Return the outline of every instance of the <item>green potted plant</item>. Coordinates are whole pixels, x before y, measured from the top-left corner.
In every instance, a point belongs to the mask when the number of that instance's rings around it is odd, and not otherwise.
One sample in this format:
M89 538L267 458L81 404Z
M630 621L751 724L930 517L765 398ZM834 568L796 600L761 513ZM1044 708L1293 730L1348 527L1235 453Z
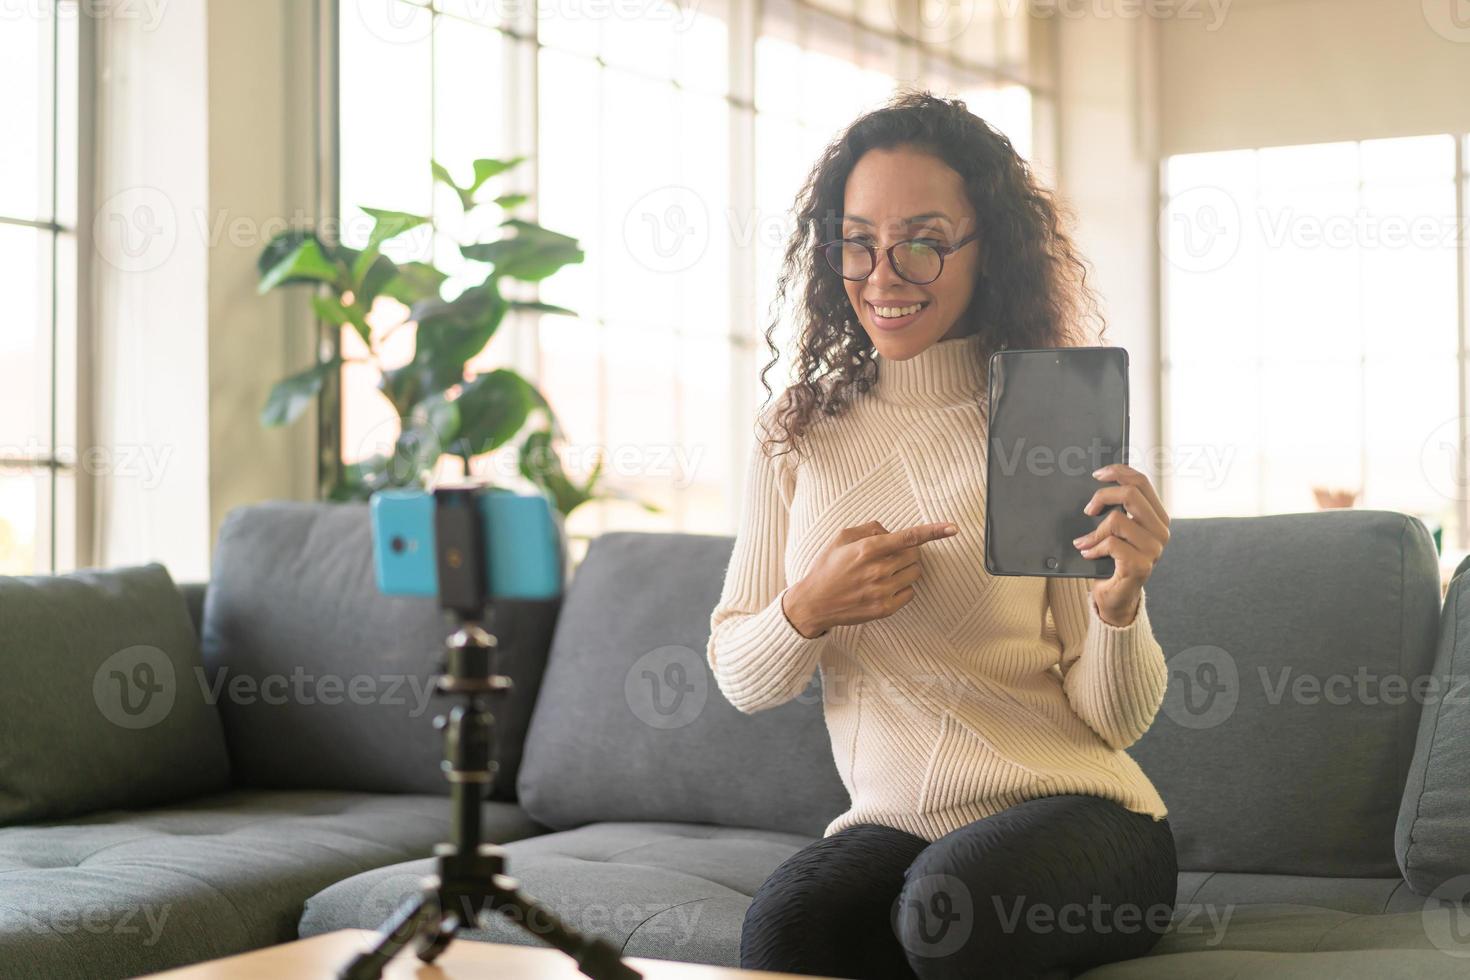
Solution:
M571 310L539 302L505 298L502 282L537 283L584 257L576 239L511 216L498 223L506 233L496 241L454 242L462 256L484 269L484 276L448 300L441 294L448 275L428 261L396 262L381 252L385 243L417 230L444 234L431 216L362 207L375 224L363 249L347 248L311 229L293 229L272 238L258 259L259 293L299 284L317 288L312 304L317 317L339 328L351 326L369 350L365 360L380 370L379 392L390 402L402 424L392 451L345 465L342 481L330 491L331 500L362 500L383 487L421 486L443 453L463 458L466 474L472 457L516 444L520 474L547 492L562 515L593 499L633 499L620 490L597 490L603 463L600 457L585 482L577 483L564 472L555 449L565 435L548 401L535 386L513 369L501 369L470 375L465 365L487 348L509 310L528 310L557 315L575 315ZM260 416L263 426L282 426L296 421L319 393L325 380L348 360L338 352L274 384ZM466 216L484 206L509 211L528 199L513 193L480 200L488 182L526 159L475 159L472 182L461 186L438 162L431 162L433 179L452 188ZM379 355L382 337L409 324L416 325L414 354L407 364L385 370ZM377 298L390 297L407 309L402 319L375 339L368 318ZM653 504L634 500L648 511L661 510Z

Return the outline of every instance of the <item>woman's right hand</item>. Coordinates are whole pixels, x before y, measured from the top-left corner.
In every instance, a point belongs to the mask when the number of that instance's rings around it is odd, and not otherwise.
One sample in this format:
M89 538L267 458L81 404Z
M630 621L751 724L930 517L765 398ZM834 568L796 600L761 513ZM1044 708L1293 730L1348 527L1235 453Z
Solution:
M788 620L803 636L815 639L833 626L857 624L891 616L914 598L914 584L920 577L919 545L958 533L954 525L948 522L928 523L890 532L877 520L838 532L817 555L804 578L787 590L782 606Z

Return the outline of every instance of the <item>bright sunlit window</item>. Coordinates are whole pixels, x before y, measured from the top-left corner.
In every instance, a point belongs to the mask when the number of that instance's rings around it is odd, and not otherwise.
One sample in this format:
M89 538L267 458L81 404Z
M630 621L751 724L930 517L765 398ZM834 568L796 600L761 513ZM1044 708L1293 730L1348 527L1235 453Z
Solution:
M1445 544L1464 543L1463 486L1464 407L1460 376L1460 229L1466 225L1455 187L1465 176L1455 136L1437 135L1175 156L1165 162L1163 231L1165 443L1173 455L1162 468L1171 513L1181 516L1249 515L1348 506L1409 512L1443 528Z
M916 0L768 0L757 7L725 0L627 5L540 4L532 27L497 23L469 3L380 1L341 7L341 196L346 244L361 244L369 230L356 205L443 214L446 201L429 181L429 155L454 169L477 157L531 156L513 188L533 196L519 215L578 239L587 257L540 284L539 300L576 311L576 317L515 314L474 367L516 366L545 392L569 436L562 461L572 478L583 478L601 455L604 487L623 499L592 502L572 512L566 531L583 540L614 528L727 533L733 528L756 409L765 396L757 376L767 357L763 339L796 190L824 144L861 111L884 101L900 79L958 97L1008 135L1023 154L1046 154L1051 97L1032 22L978 5L954 5L939 22ZM341 429L344 458L360 459L391 446L398 422L364 367L350 364L342 377ZM401 329L388 344L406 359L411 351L411 332ZM492 478L506 468L476 458L473 472ZM782 364L767 376L778 391L789 365ZM342 343L349 356L360 342L349 329Z
M76 563L75 470L75 206L76 45L77 17L56 3L39 7L36 15L0 18L0 89L8 94L0 102L0 260L5 286L0 295L0 575L44 574L72 570Z

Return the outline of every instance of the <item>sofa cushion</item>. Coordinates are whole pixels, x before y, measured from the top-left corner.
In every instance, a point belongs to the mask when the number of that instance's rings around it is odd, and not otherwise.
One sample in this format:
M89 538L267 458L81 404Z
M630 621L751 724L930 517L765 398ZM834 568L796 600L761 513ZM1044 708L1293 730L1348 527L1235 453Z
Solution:
M163 564L154 563L137 567L80 571L60 576L0 577L0 825L79 814L115 806L163 803L225 788L231 776L218 714L206 700L199 685L200 651L186 605Z
M1162 707L1151 729L1128 750L1157 786L1169 809L1182 869L1292 874L1382 877L1397 875L1393 833L1419 727L1421 705L1409 685L1432 669L1440 594L1436 553L1429 532L1418 519L1387 511L1339 510L1258 517L1175 520L1170 542L1148 583L1151 623L1169 662L1169 683Z
M1420 894L1429 895L1447 881L1462 876L1470 883L1470 780L1465 779L1470 770L1470 574L1460 573L1452 580L1444 604L1437 652L1422 695L1423 706L1414 758L1400 806L1395 842L1399 865L1407 881Z
M573 926L614 942L625 954L730 966L738 965L741 924L755 890L784 860L813 838L768 832L668 823L606 823L520 840L506 846L508 870L526 893ZM1226 952L1317 964L1318 971L1298 975L1372 977L1351 956L1380 965L1400 956L1427 969L1425 976L1464 976L1470 936L1453 930L1454 916L1470 913L1470 905L1433 903L1411 893L1400 879L1333 878L1182 872L1170 928L1148 956L1082 974L1100 977L1165 976L1228 977ZM416 861L366 872L333 885L308 900L299 930L304 937L343 928L372 928L418 887L418 880L432 870L432 862ZM492 914L465 939L535 945L541 940L512 919ZM1118 929L1139 927L1132 910L1118 909ZM1111 911L1101 906L1087 914L1106 917ZM1271 971L1233 976L1275 976Z
M449 833L449 809L443 797L346 793L233 791L160 810L96 814L67 824L0 829L0 976L23 976L40 980L127 977L294 939L305 899L327 885L365 870L425 855ZM512 804L496 802L484 806L486 840L505 842L543 831Z
M602 823L506 845L508 873L520 883L521 890L577 930L609 939L625 954L738 967L740 929L753 893L783 861L812 838L769 831L669 823ZM302 937L344 928L375 928L433 869L433 861L417 861L364 873L331 886L309 900L300 925ZM466 938L518 944L540 944L542 939L501 913L485 917L481 928L460 933Z
M1095 968L1079 974L1087 980L1133 980L1137 978L1193 978L1215 980L1243 977L1345 978L1363 980L1465 977L1470 959L1470 938L1459 924L1470 909L1463 901L1442 902L1415 895L1401 878L1346 878L1237 874L1181 873L1174 916L1169 930L1145 957Z
M303 788L395 792L445 793L448 789L439 767L444 747L431 719L449 705L433 697L431 683L453 621L434 599L383 595L377 590L372 557L371 521L368 504L276 501L233 509L223 522L204 605L203 651L208 684L219 701L237 784L263 788ZM494 702L499 769L491 798L513 799L523 744L559 603L524 600L499 603L495 609L499 671L513 679L513 691Z
M559 830L595 821L675 820L817 835L849 802L837 773L823 717L819 673L793 702L751 716L740 713L721 696L705 663L710 618L734 544L731 537L668 533L615 532L593 540L565 595L520 774L517 797L536 820Z

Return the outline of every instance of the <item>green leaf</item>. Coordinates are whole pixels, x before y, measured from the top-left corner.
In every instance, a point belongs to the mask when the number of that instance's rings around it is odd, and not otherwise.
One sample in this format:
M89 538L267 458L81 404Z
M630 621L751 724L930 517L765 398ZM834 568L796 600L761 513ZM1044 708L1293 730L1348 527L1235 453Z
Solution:
M258 286L258 292L263 294L280 285L312 281L325 282L337 287L341 286L341 269L324 254L319 242L312 236L302 239L283 257L262 276Z
M477 159L473 163L475 178L474 184L469 188L472 192L478 190L486 181L511 169L527 159L523 154L504 161L490 158Z
M384 243L400 235L430 222L430 217L400 212L364 207L360 209L376 220L365 251L374 252Z
M365 313L355 302L349 306L345 306L336 297L320 295L313 298L312 305L318 317L332 324L339 326L350 323L354 328L365 344L371 345L371 330L365 319Z
M520 447L519 464L521 473L551 496L559 512L566 516L577 507L593 498L590 488L597 478L601 465L600 459L591 477L585 485L579 487L569 479L563 469L559 458L552 449L552 433L544 430L529 434Z
M469 212L475 205L474 196L487 181L524 161L526 156L519 156L506 160L484 158L473 161L474 181L466 186L460 186L453 178L446 168L436 161L431 161L431 171L433 178L454 189L464 210Z
M256 266L258 278L263 278L285 258L294 252L306 240L316 241L320 252L330 258L331 254L311 229L290 229L274 236L266 245L257 258ZM277 285L292 285L300 283L313 283L320 280L303 278L286 280Z
M601 477L605 459L600 456L585 482L580 485L573 482L562 469L560 460L551 447L554 438L552 432L543 430L531 433L522 444L520 451L520 470L523 475L549 494L555 502L558 510L565 516L583 504L596 499L619 499L634 503L651 513L663 513L663 508L656 504L638 499L625 491L613 489L598 493L593 491Z
M573 247L578 245L577 238L549 230L538 224L515 218L510 218L500 223L502 227L509 227L515 229L521 239Z
M433 266L423 262L409 262L396 267L395 274L383 287L381 292L410 307L427 299L438 299L440 295L440 288L448 276Z
M461 190L447 169L437 161L431 160L431 171L433 179L441 182L457 190Z
M341 365L341 357L334 357L276 383L273 387L260 416L262 425L266 427L274 427L288 424L300 417L320 391L325 379Z
M571 316L577 316L576 311L538 301L527 301L511 300L510 305L513 310Z
M523 428L531 410L543 402L539 392L517 372L507 369L498 369L476 377L466 384L454 403L459 413L459 436L448 451L464 456L475 456L492 451L509 441Z
M492 202L505 209L509 209L520 205L529 201L529 196L525 194L520 194L515 193L498 196Z
M422 398L464 381L465 363L482 351L494 335L510 305L499 293L495 282L491 280L482 285L467 289L451 302L435 297L420 301L411 307L410 317L417 322L414 355L409 364L383 373L379 387L402 415Z
M420 215L363 207L362 211L374 219L375 224L365 248L352 260L351 281L354 287L360 289L369 273L380 260L380 251L382 244L413 229L429 223L431 219Z
M461 246L461 253L470 260L492 263L496 275L530 282L541 281L568 264L580 263L585 256L574 239L530 225L531 231L522 230L516 237L490 242Z
M328 499L335 501L358 501L367 500L373 493L389 484L388 458L380 452L367 459L343 465L341 482L333 486Z

